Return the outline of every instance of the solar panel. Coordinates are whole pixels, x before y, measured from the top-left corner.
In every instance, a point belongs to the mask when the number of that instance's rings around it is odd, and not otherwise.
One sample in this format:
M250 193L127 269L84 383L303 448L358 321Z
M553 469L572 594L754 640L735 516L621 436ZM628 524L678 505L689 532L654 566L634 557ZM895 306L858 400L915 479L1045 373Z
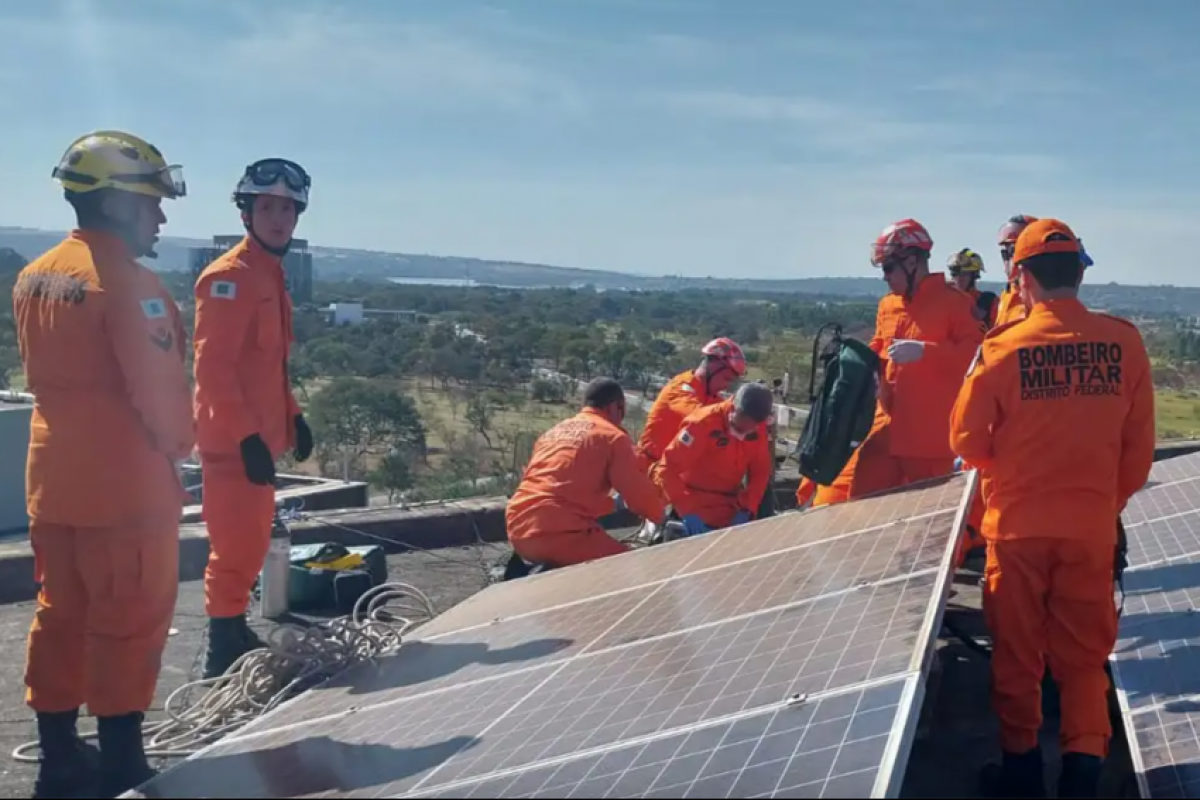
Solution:
M974 481L973 474L942 478L901 493L769 520L492 588L423 627L397 656L352 670L322 689L306 694L151 782L143 791L145 797L450 796L891 796L899 789L948 584L949 568Z
M1200 454L1175 458L1155 464L1148 486L1131 499L1124 516L1130 551L1130 567L1124 578L1126 597L1117 646L1112 657L1114 679L1142 797L1152 798L1191 797L1200 793L1200 530Z

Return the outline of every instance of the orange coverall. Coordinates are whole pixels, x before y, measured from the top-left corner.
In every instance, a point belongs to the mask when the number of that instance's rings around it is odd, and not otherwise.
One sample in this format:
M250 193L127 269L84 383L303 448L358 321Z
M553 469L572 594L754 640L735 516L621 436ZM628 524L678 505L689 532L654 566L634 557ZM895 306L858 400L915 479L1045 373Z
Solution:
M954 459L948 443L949 417L965 371L984 334L973 314L971 297L948 284L940 273L931 273L916 289L911 300L892 293L880 300L875 333L869 346L884 359L885 368L875 426L856 454L848 495L851 499L952 472ZM923 358L901 366L887 358L888 347L899 338L926 342Z
M696 515L712 530L728 527L739 511L749 512L752 518L756 515L769 484L774 466L767 426L762 423L744 439L739 439L732 433L729 419L734 407L732 399L699 409L685 419L681 429L651 471L651 476L679 517Z
M626 552L630 548L609 536L597 521L613 511L612 489L618 491L630 509L643 518L661 522L665 512L664 500L644 472L638 469L633 444L627 432L593 409L587 408L572 418L562 421L538 438L520 484L506 506L507 535L515 551L527 561L561 568Z
M967 529L961 542L956 565L961 566L970 550L981 543L980 538L985 509L982 481L977 486L974 499L967 518ZM1026 310L1017 288L1010 284L1004 288L997 305L996 317L993 328L1021 321L1025 318Z
M268 551L275 506L274 487L251 484L244 472L239 443L257 432L276 459L295 446L295 417L301 412L290 386L287 365L292 337L292 307L280 258L269 253L248 237L204 269L195 286L196 305L194 354L196 434L203 471L203 513L210 541L210 556L205 576L206 611L210 617L227 618L245 614L253 588Z
M112 717L147 711L155 693L161 658L174 612L178 582L178 529L184 498L174 464L190 455L194 442L189 388L184 364L186 340L178 308L153 272L139 265L122 242L107 233L79 230L22 270L12 293L19 345L30 390L36 396L27 465L27 505L36 577L41 586L28 644L26 674L27 702L39 713L66 712L86 704L95 716Z
M986 338L967 377L953 412L951 442L956 453L981 472L987 506L982 532L988 546L984 610L994 640L992 692L1004 750L1018 755L1035 747L1041 722L1040 686L1046 659L1061 691L1063 751L1105 757L1111 733L1106 701L1109 684L1104 667L1117 639L1117 619L1113 591L1117 517L1131 496L1145 484L1151 469L1155 444L1154 395L1149 362L1139 331L1125 320L1089 311L1072 298L1037 304L1023 322L994 329Z
M706 379L690 370L673 377L659 393L647 417L646 424L637 444L638 456L646 471L661 458L664 451L678 433L685 418L700 408L720 402L721 396L708 393Z

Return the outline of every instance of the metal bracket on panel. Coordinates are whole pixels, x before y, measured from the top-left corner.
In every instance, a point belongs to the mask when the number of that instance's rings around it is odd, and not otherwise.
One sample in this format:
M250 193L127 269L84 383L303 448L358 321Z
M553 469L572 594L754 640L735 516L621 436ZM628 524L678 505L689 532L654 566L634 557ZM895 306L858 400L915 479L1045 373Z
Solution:
M799 693L791 695L785 702L785 705L790 708L804 705L808 699L808 694L804 693Z

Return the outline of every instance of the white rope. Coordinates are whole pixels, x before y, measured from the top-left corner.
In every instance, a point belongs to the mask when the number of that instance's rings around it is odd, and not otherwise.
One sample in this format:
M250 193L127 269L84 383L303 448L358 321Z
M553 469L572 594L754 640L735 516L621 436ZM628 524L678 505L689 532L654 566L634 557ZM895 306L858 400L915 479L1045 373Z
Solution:
M374 588L359 598L351 615L305 627L289 624L277 626L268 636L267 647L244 654L222 677L191 682L171 693L164 706L168 719L145 728L147 756L180 759L194 754L204 747L255 720L296 694L336 675L357 664L399 651L407 632L437 615L431 600L417 588L401 583L387 583ZM17 747L12 758L23 763L38 763L37 741ZM188 703L190 693L202 689L206 691L196 703ZM83 738L94 739L97 734L88 732Z

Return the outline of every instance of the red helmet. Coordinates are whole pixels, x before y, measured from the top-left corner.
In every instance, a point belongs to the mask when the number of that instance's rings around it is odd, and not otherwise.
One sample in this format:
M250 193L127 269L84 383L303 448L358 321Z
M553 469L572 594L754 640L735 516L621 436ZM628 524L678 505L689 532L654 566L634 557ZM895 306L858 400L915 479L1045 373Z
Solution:
M894 253L908 249L919 249L928 253L932 250L933 244L930 234L922 224L913 219L905 219L892 224L884 229L872 245L871 262L874 267L881 267Z
M1008 220L999 230L997 243L1002 247L1007 244L1014 244L1021 232L1031 223L1037 220L1037 218L1029 215L1015 215Z
M711 341L702 348L701 352L706 356L720 361L729 368L739 377L745 376L746 370L746 361L743 351L737 343L725 336Z

